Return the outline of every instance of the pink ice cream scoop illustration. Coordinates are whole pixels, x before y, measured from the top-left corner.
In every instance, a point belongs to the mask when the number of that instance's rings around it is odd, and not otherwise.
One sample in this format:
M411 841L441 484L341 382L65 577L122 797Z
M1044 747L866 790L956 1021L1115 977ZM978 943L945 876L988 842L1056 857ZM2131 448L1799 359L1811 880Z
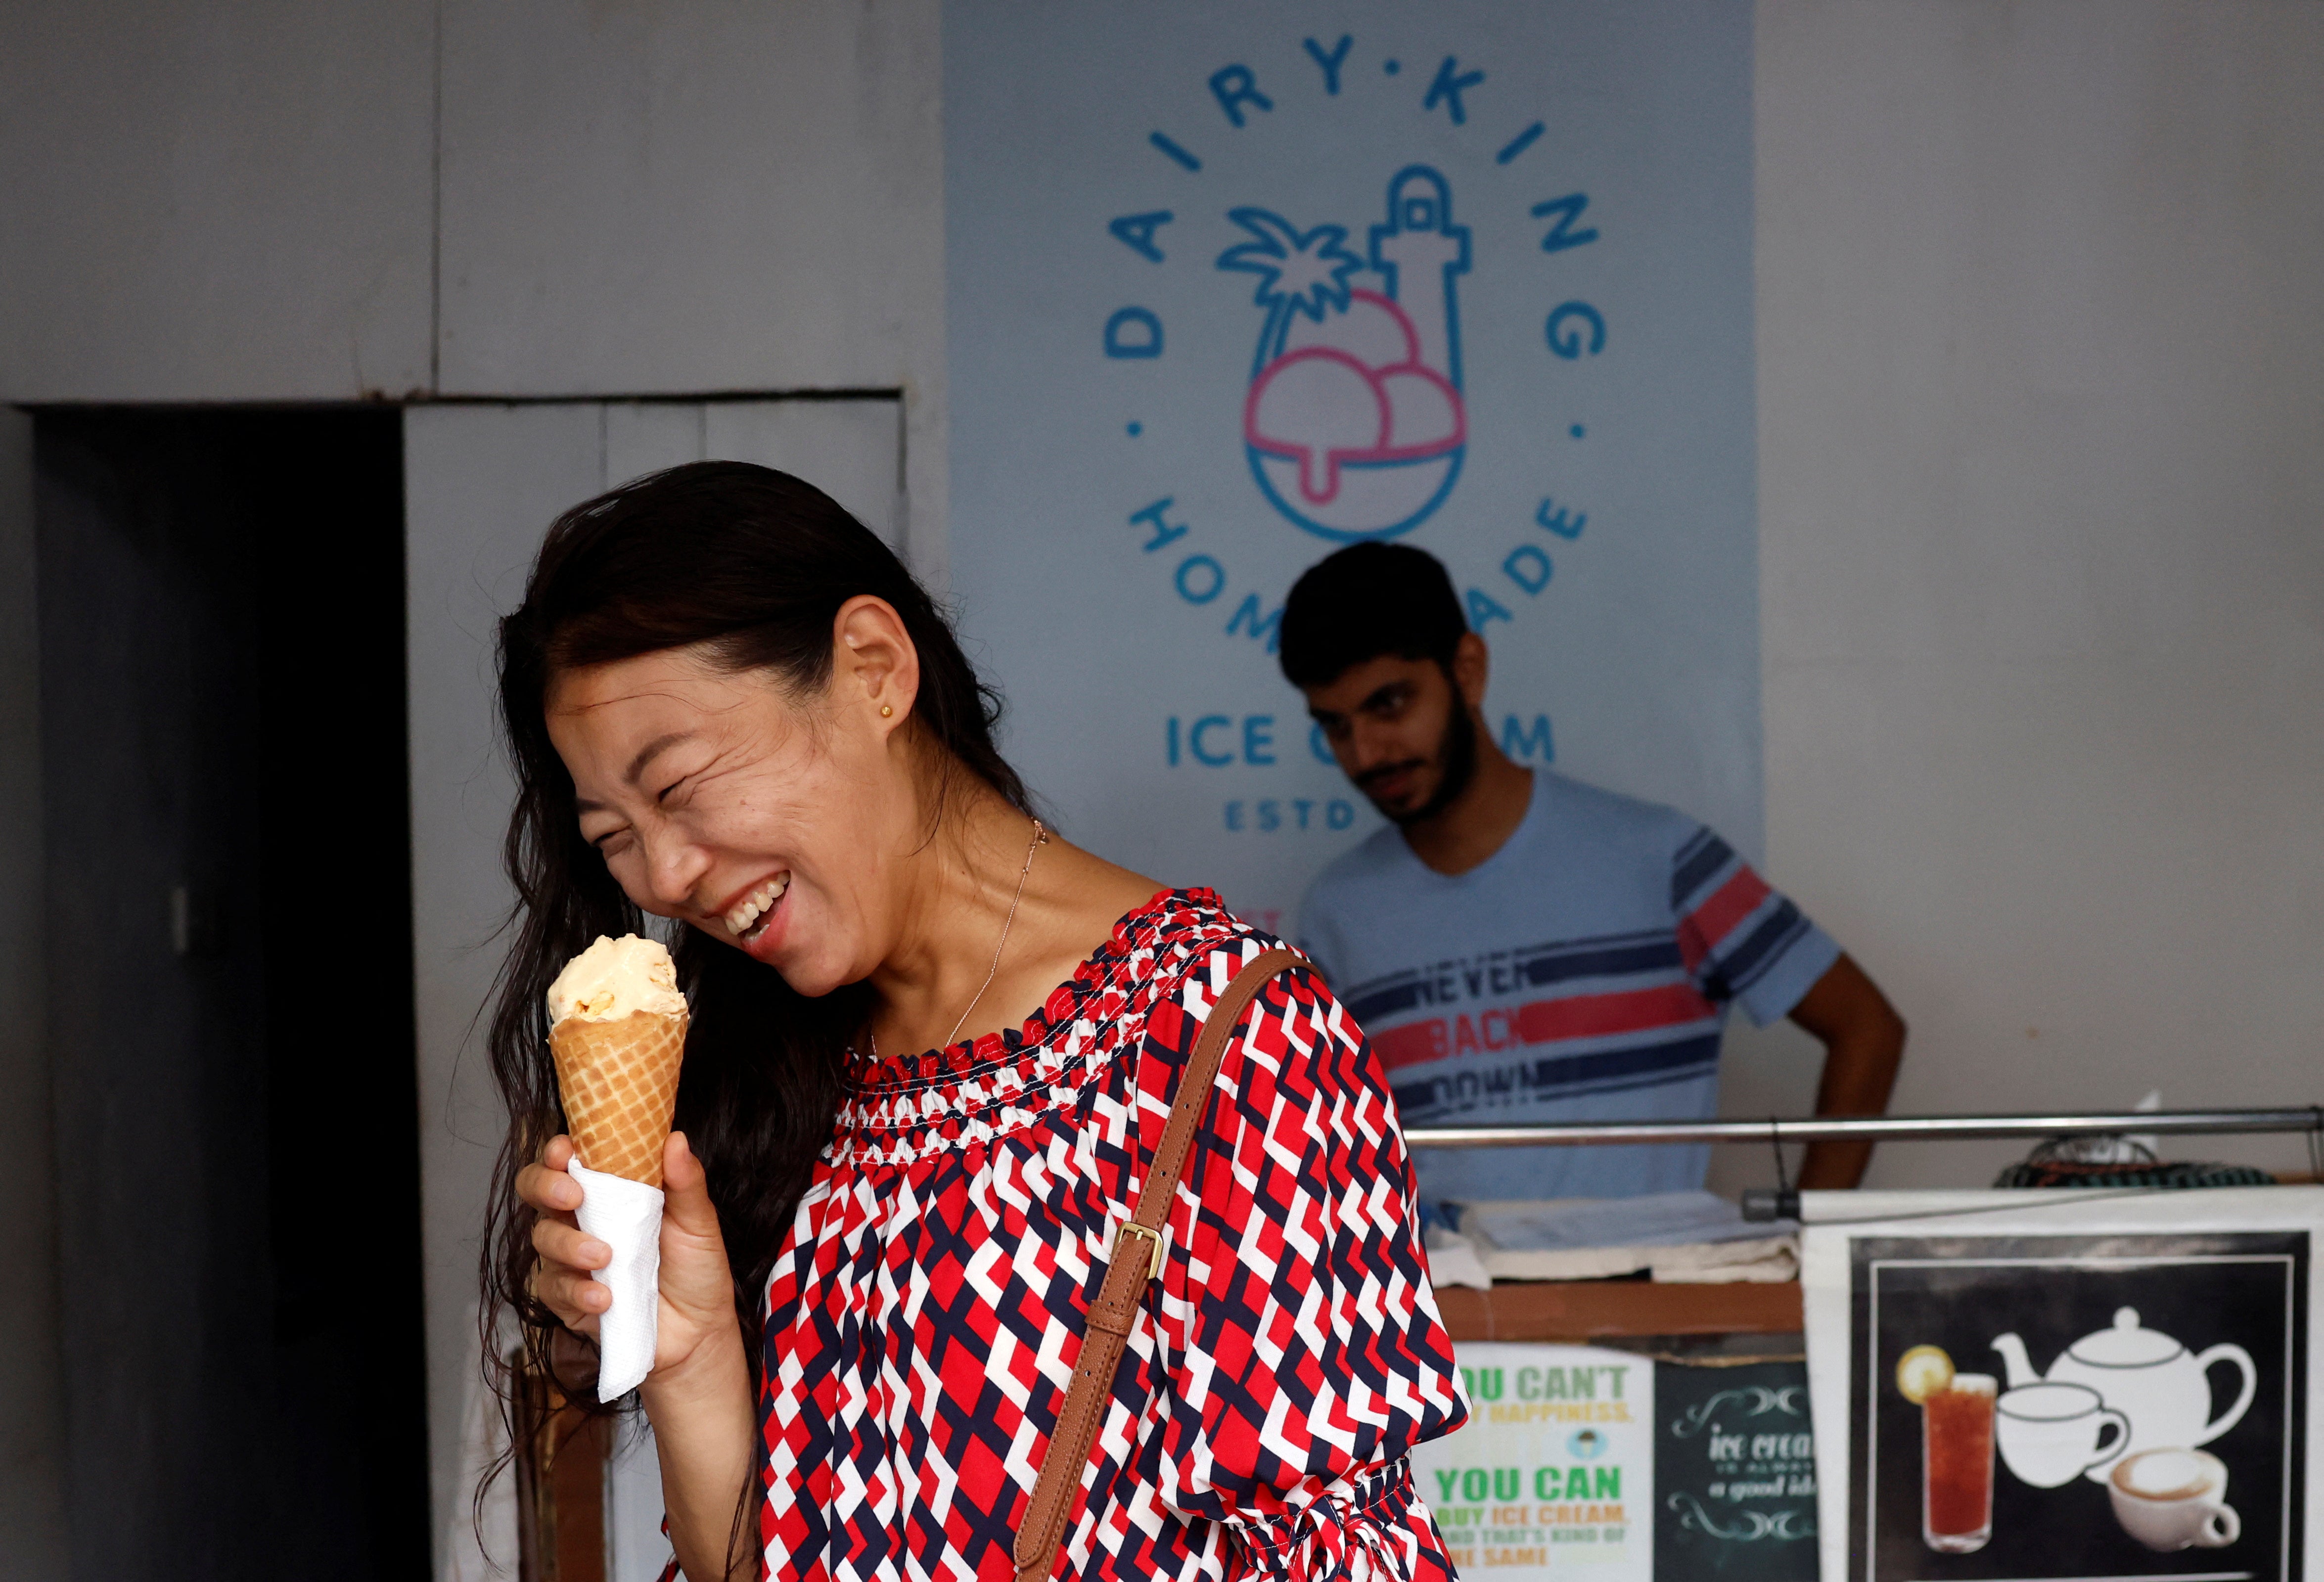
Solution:
M1426 519L1450 492L1465 451L1466 415L1461 387L1455 277L1469 269L1469 231L1451 223L1449 187L1434 169L1414 165L1388 184L1387 224L1370 228L1370 271L1380 290L1351 281L1367 263L1345 248L1346 229L1327 224L1305 232L1271 211L1244 207L1229 216L1254 238L1222 253L1218 267L1261 275L1254 300L1268 309L1242 414L1246 450L1259 487L1277 510L1308 530L1336 540L1392 537Z

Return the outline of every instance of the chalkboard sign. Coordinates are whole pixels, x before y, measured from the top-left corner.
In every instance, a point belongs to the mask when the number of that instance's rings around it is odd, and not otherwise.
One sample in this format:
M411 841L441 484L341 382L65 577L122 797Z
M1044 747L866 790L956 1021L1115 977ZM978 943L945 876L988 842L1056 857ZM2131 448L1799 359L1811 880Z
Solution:
M1720 1366L1665 1362L1655 1369L1656 1421L1654 1571L1659 1580L1718 1578L1724 1582L1815 1582L1817 1572L1815 1463L1809 1412L1806 1365L1803 1359Z

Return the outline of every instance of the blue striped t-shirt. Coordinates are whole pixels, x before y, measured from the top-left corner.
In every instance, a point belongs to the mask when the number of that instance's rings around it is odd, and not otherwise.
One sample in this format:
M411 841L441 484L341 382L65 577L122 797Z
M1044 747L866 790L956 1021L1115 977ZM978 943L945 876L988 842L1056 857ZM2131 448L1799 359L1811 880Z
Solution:
M1296 934L1386 1063L1406 1126L1545 1120L1704 1118L1717 1112L1717 1064L1726 1006L1738 1000L1758 1026L1784 1016L1838 958L1840 947L1707 828L1674 810L1606 792L1537 768L1527 815L1499 852L1470 872L1446 877L1425 867L1390 825L1327 867L1305 896ZM1424 1199L1457 1201L1637 1195L1701 1187L1709 1149L1667 1145L1416 1150L1415 1159Z

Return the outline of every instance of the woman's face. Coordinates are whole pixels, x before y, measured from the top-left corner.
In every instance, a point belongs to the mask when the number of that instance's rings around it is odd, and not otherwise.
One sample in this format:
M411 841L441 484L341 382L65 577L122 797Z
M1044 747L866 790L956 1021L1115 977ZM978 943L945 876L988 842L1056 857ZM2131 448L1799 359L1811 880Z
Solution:
M696 649L671 650L559 675L546 707L549 733L576 786L580 827L630 898L650 914L679 919L779 970L797 990L815 997L866 977L892 948L903 913L900 858L918 846L920 818L904 726L917 678L916 657L892 610L878 600L858 599L840 612L831 682L820 695L801 697L764 671L723 676Z

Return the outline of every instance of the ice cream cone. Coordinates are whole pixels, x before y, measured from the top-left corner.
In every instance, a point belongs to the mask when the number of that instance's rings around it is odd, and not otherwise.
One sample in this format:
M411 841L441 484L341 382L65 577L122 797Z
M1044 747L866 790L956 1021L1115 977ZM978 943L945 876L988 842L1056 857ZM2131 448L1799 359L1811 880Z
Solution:
M567 1017L552 1027L550 1041L569 1132L583 1166L659 1189L663 1182L663 1147L669 1134L687 1023L687 1016L641 1011L608 1020Z

